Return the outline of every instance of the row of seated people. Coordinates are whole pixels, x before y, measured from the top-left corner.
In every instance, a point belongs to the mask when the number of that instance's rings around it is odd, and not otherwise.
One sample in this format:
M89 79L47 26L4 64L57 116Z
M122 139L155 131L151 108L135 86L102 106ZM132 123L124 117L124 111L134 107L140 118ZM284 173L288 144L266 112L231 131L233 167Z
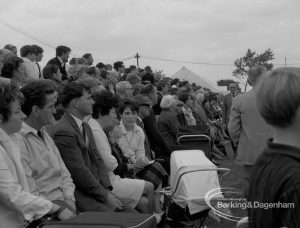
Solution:
M45 215L57 212L60 219L67 219L73 216L78 212L91 211L120 211L136 213L136 210L142 213L154 213L159 221L161 216L160 195L154 191L159 190L163 185L167 184L168 174L161 164L154 159L150 141L147 136L146 129L147 117L152 128L151 107L152 101L146 96L137 96L134 102L128 99L122 100L120 104L116 96L105 90L92 96L90 87L78 82L70 82L59 95L59 101L64 108L65 114L53 125L53 115L56 111L55 107L58 97L55 86L48 80L41 79L29 83L20 90L12 85L1 86L0 93L0 157L0 212L0 221L7 227L22 227L25 221L30 221L38 219ZM61 211L58 201L64 202L67 207ZM117 109L121 118L120 124L117 116ZM170 162L163 159L162 164Z

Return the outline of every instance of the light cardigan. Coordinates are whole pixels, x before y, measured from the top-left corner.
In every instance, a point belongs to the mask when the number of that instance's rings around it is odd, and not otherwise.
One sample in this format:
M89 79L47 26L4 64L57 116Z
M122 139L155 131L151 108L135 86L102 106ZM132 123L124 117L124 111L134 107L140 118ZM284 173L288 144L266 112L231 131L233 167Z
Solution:
M127 132L121 120L120 126L122 130L122 137L119 141L118 144L119 146L122 150L123 154L125 157L130 159L130 161L134 164L138 159L146 157L145 152L144 142L145 140L145 136L143 131L142 128L134 124L134 128L131 135L130 132Z
M10 137L0 128L0 221L1 227L13 228L24 227L24 220L30 221L41 217L48 213L52 207L53 204L49 201L29 193L29 188L26 180L25 173L20 160L20 149L18 145L14 143Z

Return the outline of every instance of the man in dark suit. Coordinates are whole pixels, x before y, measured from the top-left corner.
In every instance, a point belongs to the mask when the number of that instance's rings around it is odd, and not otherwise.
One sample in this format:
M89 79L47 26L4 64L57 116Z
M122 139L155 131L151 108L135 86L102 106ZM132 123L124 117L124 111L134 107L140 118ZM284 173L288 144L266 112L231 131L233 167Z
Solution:
M149 140L151 149L155 152L155 157L164 160L164 168L165 166L167 172L170 173L169 166L170 168L169 162L170 156L172 152L171 150L161 135L157 127L156 122L156 117L154 112L151 108L150 115L144 118L143 121L144 125L144 129L146 133ZM157 99L158 101L157 91L156 87L152 84L149 84L142 89L140 93L147 96L151 100L152 104L152 106L158 103Z
M237 88L237 87L236 83L230 83L228 86L230 93L224 96L223 100L222 113L222 121L224 128L228 129L227 128L229 121L229 116L232 103L233 98L235 95Z
M98 152L95 144L92 132L88 124L83 121L85 117L92 114L92 107L94 103L91 97L91 93L90 88L81 83L71 82L64 89L61 95L61 102L65 110L65 114L55 126L53 130L54 140L59 150L67 168L71 174L74 183L76 187L75 193L76 205L79 211L117 211L122 209L121 203L111 192L112 187L103 161Z
M64 80L68 79L67 76L66 67L65 65L68 61L69 56L71 52L71 50L69 47L63 46L58 46L56 49L56 57L48 61L47 65L49 64L53 64L58 66L62 75L62 80Z

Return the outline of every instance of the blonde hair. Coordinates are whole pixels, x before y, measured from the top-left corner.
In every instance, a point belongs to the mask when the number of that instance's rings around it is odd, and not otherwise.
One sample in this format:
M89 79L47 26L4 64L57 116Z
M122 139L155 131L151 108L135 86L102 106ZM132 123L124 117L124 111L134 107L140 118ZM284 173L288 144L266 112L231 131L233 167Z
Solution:
M289 126L293 124L297 110L300 106L300 68L288 67L290 68L277 68L265 75L258 86L257 97L257 105L260 112L265 121L271 125L275 127L284 128Z

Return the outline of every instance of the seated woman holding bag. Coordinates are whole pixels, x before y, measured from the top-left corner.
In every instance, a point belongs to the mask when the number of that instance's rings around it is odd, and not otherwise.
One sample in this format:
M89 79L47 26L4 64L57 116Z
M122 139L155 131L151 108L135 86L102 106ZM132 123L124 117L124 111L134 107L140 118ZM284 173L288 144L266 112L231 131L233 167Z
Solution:
M22 121L25 116L21 110L21 104L23 100L22 94L16 87L9 85L2 86L0 88L0 221L1 227L7 227L11 228L24 227L24 223L28 225L33 221L38 220L47 215L54 215L51 217L56 217L61 220L65 220L75 215L68 209L61 208L60 206L38 196L31 194L26 180L25 173L20 160L20 147L13 141L14 137L14 133L18 132L22 126Z
M138 106L136 103L129 99L125 99L120 102L119 108L119 112L121 116L121 121L120 125L122 133L122 136L119 141L118 144L129 163L134 164L134 172L136 177L152 182L156 190L158 190L162 187L162 183L168 176L168 175L164 168L157 161L153 160L152 161L146 156L144 144L145 139L145 135L141 127L137 126L136 122L137 118ZM160 194L155 194L155 205L159 205Z

